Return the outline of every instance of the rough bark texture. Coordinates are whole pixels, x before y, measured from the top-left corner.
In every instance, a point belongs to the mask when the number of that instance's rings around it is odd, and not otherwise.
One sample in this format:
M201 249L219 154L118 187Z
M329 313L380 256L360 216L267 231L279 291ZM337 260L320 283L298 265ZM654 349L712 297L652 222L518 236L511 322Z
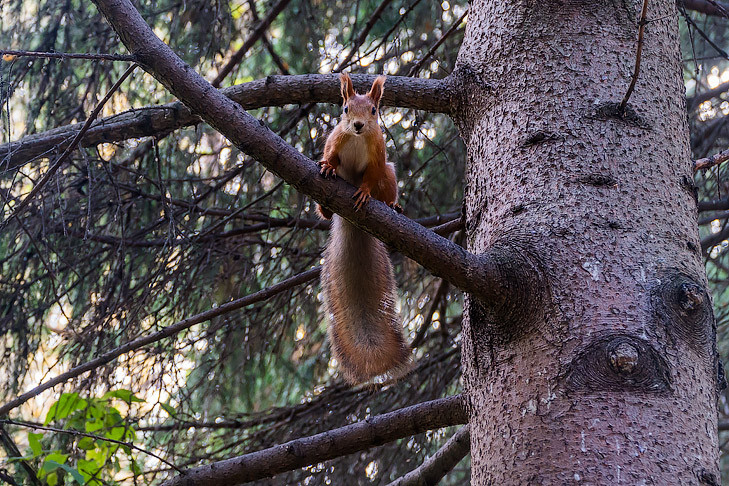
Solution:
M474 484L718 484L716 414L717 369L715 326L700 255L680 60L676 5L672 0L651 0L645 35L641 75L624 114L615 110L627 90L635 59L640 2L613 0L594 1L477 0L473 4L455 76L466 96L455 112L469 155L466 190L468 245L473 254L484 252L496 243L508 248L516 241L541 263L548 286L541 308L494 308L468 297L463 342L464 385L468 396Z

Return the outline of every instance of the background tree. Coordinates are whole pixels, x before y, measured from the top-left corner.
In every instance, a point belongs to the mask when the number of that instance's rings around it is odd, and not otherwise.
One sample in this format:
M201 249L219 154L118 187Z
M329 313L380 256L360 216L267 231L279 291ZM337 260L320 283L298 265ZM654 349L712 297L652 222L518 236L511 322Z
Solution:
M194 327L84 374L25 405L17 417L42 419L50 400L63 390L81 394L57 426L84 425L98 408L110 416L109 431L122 424L136 433L136 442L178 467L212 462L332 428L385 411L458 392L462 311L457 289L396 254L403 320L416 347L416 370L400 383L350 390L337 384L336 367L329 362L314 270L279 291L268 291L250 308L225 312L224 304L300 274L318 263L326 226L314 219L312 202L253 161L178 104L139 109L172 98L163 87L137 69L113 95L100 122L38 194L20 217L11 219L3 229L0 282L6 400L61 371L177 321L215 307L223 310L206 325ZM184 60L213 81L241 45L245 59L223 79L221 86L241 84L277 72L297 74L340 70L444 78L453 71L462 36L465 5L385 2L349 4L279 2L275 4L138 3L142 16ZM4 122L3 173L4 218L8 218L76 133L65 126L84 120L127 67L126 63L20 58L2 64ZM385 104L416 108L383 110L391 158L398 165L406 214L430 225L453 221L439 230L461 244L460 217L466 151L448 117L430 112L449 112L448 85L412 81L386 92ZM241 86L236 99L302 153L316 160L339 109L313 102L339 103L333 79L310 77L293 86L278 78ZM123 52L111 29L89 3L17 2L3 6L3 38L11 47L47 51ZM694 158L722 150L722 89L707 90L721 80L724 64L714 56L726 33L721 4L697 2L689 6L704 13L686 13L684 56L696 59L686 69L694 134ZM383 481L402 476L445 441L441 432L421 435L277 477L276 481ZM19 478L52 469L48 451L57 450L70 456L51 460L89 474L88 451L96 451L103 481L122 480L143 474L145 482L164 477L171 466L138 451L105 452L76 437L46 431L34 459L7 467ZM702 243L718 307L722 308L724 208L720 165L714 177L697 176L706 231ZM621 15L620 79L629 79L635 57L638 11L635 5ZM676 20L676 12L663 5L649 15L648 37ZM639 80L665 83L651 67L660 59L646 46L646 64ZM25 427L6 427L22 450L34 444ZM103 397L105 390L131 389L144 403L127 395ZM467 463L448 477L454 483L463 483ZM492 64L497 70L520 61L508 57ZM567 26L577 22L564 12L554 12ZM545 80L565 79L546 69ZM724 315L717 313L718 330L723 332ZM645 229L650 218L633 223Z

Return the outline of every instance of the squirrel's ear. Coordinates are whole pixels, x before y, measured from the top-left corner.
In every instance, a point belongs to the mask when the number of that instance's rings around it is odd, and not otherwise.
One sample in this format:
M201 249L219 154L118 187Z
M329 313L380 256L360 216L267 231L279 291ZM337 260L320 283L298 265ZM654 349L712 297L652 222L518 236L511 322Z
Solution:
M378 106L381 98L384 91L384 84L387 77L383 75L379 75L374 81L370 90L366 96L370 97L375 105Z
M341 94L345 104L349 98L354 97L355 93L351 79L348 73L340 73Z

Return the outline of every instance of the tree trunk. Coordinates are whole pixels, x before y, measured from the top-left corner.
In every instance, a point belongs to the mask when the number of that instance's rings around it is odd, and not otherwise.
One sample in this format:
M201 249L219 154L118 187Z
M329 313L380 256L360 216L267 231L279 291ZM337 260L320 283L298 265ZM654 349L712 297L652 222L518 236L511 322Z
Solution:
M719 484L716 395L719 382L714 320L700 253L680 57L677 12L674 0L653 0L649 4L640 76L626 109L618 109L630 83L636 57L640 2L619 1L475 0L455 75L466 95L454 112L468 150L466 199L468 246L474 254L498 247L502 255L527 255L541 264L540 293L528 293L511 305L494 307L467 297L463 336L463 368L470 418L474 484Z

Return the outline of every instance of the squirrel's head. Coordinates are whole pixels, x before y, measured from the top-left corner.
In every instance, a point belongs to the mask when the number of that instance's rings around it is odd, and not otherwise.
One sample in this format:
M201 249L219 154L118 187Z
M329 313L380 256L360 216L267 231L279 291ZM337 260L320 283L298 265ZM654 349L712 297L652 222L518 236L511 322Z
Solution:
M372 130L380 130L378 123L378 115L379 103L383 93L386 76L378 76L374 81L370 90L367 94L362 95L355 92L350 76L346 73L340 73L341 90L343 101L343 111L341 122L345 124L346 130L351 133L357 135L365 133Z

